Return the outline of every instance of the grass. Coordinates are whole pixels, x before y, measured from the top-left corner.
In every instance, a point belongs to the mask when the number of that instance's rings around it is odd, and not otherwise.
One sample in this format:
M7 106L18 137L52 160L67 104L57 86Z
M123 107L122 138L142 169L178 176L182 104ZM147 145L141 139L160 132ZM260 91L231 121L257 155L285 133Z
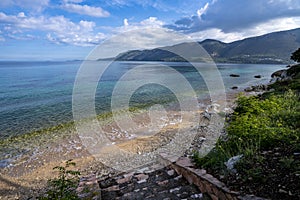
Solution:
M272 95L265 99L261 99L255 96L248 97L240 96L237 101L238 106L236 108L226 128L227 134L226 138L220 138L215 147L206 157L201 158L197 155L193 156L199 166L217 169L225 169L224 162L230 158L237 155L243 154L246 159L252 159L262 150L267 150L275 147L279 145L296 145L300 140L300 109L299 96L291 90L282 95Z
M201 167L207 167L218 170L224 170L225 168L224 162L230 158L237 155L243 154L246 160L252 159L261 151L271 149L282 145L297 148L300 138L300 110L299 95L290 90L281 95L272 95L265 99L261 99L255 96L248 97L240 96L237 101L238 105L229 121L226 128L227 136L219 139L214 149L204 158L200 158L199 155L193 155L197 165Z
M234 112L228 119L225 128L227 133L225 137L219 138L214 149L204 157L196 153L194 155L194 162L200 167L206 169L217 177L222 177L224 182L232 189L247 193L274 199L298 199L300 196L300 185L299 181L300 169L300 156L298 156L300 149L300 98L299 94L300 90L300 65L288 69L288 75L292 75L292 78L282 82L276 82L271 86L275 91L266 93L261 96L240 96L237 101L237 106ZM243 155L241 159L235 164L235 171L228 170L225 163L230 158L238 155Z

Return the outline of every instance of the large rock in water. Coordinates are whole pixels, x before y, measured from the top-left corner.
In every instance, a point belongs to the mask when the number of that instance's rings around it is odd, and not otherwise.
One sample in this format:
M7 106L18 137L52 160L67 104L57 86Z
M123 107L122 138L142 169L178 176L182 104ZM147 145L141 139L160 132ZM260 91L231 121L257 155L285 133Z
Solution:
M277 81L281 82L286 81L291 81L294 77L295 79L296 75L300 73L300 64L295 64L297 65L290 65L288 69L279 70L275 72L271 75L272 79L271 82L275 82Z
M274 89L283 91L287 88L294 90L296 90L300 92L300 64L296 64L287 66L288 68L289 69L281 70L277 71L272 74L272 80L269 82L273 83L277 83L276 85L271 85L272 88L274 86Z
M283 69L284 70L279 70L275 72L270 76L273 78L277 78L278 77L283 78L284 75L285 77L286 73L287 70Z
M293 78L297 76L300 72L300 64L296 64L294 65L290 65L288 69L287 70L287 75L293 77Z
M240 77L240 75L236 74L230 74L230 77Z

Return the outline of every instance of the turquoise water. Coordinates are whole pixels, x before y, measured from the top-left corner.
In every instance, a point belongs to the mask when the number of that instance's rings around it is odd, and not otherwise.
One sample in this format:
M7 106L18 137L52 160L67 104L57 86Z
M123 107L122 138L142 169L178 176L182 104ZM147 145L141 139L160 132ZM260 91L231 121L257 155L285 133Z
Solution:
M81 64L81 61L65 62L2 62L0 64L0 139L37 130L54 126L58 124L72 121L72 95L73 87L77 72ZM136 66L143 64L149 65L145 73L160 74L164 74L164 69L159 67L159 64L168 65L179 72L189 81L193 88L199 96L207 94L207 89L203 79L190 64L186 63L128 62L114 62L103 75L98 84L96 95L96 110L98 114L110 111L111 107L110 105L111 95L115 85L122 75ZM243 64L218 64L218 68L223 79L226 90L229 91L232 86L238 86L242 89L248 85L254 85L260 82L268 82L271 73L285 66L279 65L265 65ZM167 88L156 84L148 84L138 89L131 98L130 104L133 106L140 106L162 102L167 102L176 99L175 95ZM241 76L237 78L233 78L228 75L235 73ZM143 80L143 75L135 77L134 81ZM255 79L253 75L262 75L263 79ZM97 66L102 67L102 62L97 62Z

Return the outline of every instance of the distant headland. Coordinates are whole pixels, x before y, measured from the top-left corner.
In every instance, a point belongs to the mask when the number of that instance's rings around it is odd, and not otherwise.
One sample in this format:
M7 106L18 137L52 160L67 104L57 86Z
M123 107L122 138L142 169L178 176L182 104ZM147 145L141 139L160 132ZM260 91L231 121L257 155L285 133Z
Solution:
M205 49L215 62L222 63L239 63L262 64L290 64L290 56L300 45L300 28L296 29L271 33L260 36L248 38L229 43L225 43L217 40L208 39L197 43L199 43ZM132 50L121 53L114 58L109 58L118 61L155 61L178 62L185 62L186 60L179 56L164 49L167 47L161 47L159 48L140 50ZM182 43L171 46L173 47L185 49L192 43ZM200 58L194 58L194 62L200 61L204 61ZM98 59L102 61L106 59Z

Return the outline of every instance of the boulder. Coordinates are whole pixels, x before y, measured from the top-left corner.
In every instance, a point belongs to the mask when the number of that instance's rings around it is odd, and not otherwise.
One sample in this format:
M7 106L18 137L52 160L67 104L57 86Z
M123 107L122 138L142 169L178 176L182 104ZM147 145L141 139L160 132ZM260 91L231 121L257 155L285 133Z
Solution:
M258 92L265 91L269 89L269 86L268 85L260 84L261 85L251 86L244 89L245 92Z
M236 74L230 74L230 77L240 77L240 75Z
M236 172L235 168L234 170L234 166L243 156L243 154L240 154L242 155L238 155L230 158L229 159L226 163L225 161L224 163L229 171L234 172Z
M237 86L233 86L233 87L230 88L234 90L238 89L238 87Z
M263 76L259 75L255 75L254 78L261 78Z
M286 70L279 70L275 72L270 76L273 78L278 77L282 77L283 73L285 72L286 74Z
M249 92L253 91L253 88L252 87L248 87L244 89L245 92Z

